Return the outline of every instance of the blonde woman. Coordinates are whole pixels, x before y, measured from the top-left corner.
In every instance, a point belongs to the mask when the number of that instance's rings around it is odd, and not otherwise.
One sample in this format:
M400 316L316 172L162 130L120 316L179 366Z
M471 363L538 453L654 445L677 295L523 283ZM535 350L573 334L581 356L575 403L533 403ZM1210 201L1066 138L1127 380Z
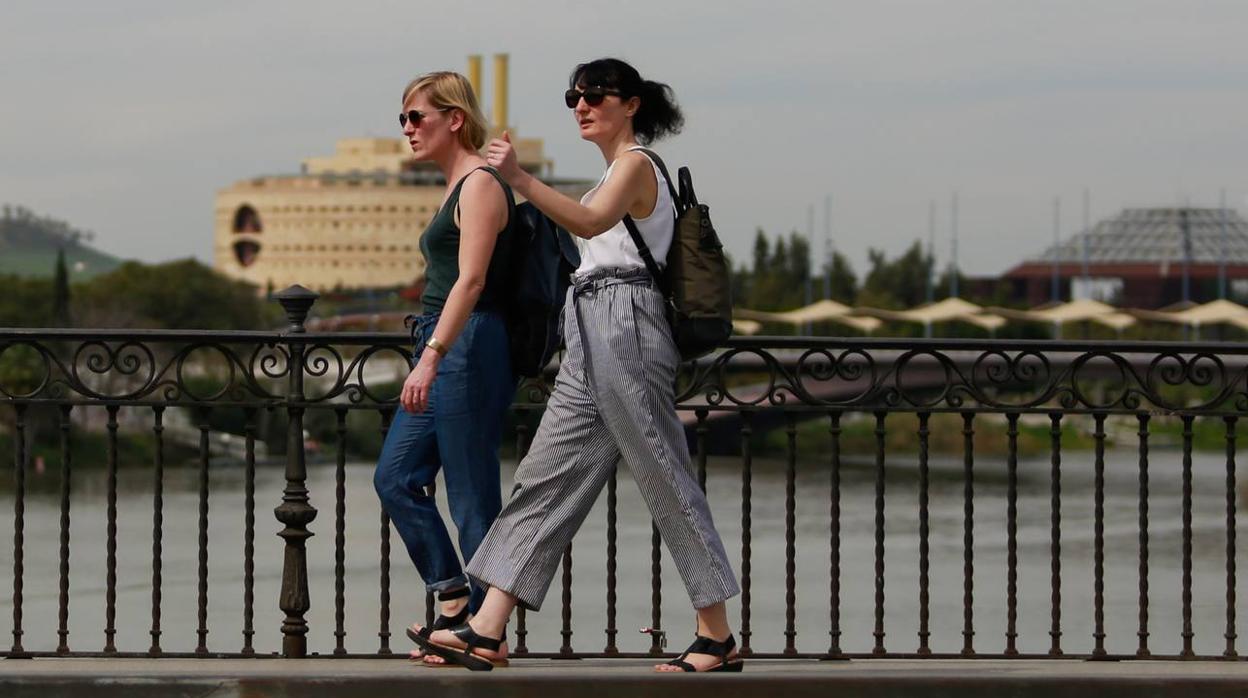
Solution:
M485 122L469 81L455 72L434 72L416 78L403 91L399 120L416 160L435 163L448 184L440 207L419 240L426 262L426 285L422 299L423 311L412 327L416 363L402 386L399 409L388 431L373 480L379 497L427 589L438 594L440 615L428 631L463 623L480 605L484 591L466 578L461 560L471 559L501 507L498 451L505 413L514 396L515 383L510 366L507 335L501 311L505 296L506 264L512 242L509 199L511 192L478 152L486 138ZM426 493L440 469L443 474L451 517L458 531L458 552L433 498Z

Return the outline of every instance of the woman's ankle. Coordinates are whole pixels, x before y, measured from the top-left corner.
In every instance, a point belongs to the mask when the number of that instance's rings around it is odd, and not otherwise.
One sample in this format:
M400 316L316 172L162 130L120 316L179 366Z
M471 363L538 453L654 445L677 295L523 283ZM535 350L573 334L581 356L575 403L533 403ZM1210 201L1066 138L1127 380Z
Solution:
M467 607L470 600L466 597L439 602L439 611L441 615L450 617L458 614Z
M494 618L490 618L482 615L478 615L469 621L469 622L474 631L483 636L497 639L504 636L506 628L506 618L500 621Z

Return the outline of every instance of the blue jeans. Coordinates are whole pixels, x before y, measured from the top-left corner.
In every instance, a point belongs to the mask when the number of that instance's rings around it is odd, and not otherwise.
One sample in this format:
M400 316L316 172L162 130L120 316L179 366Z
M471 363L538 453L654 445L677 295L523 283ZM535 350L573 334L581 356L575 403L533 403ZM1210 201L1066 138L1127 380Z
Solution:
M504 416L513 399L516 386L510 364L506 330L501 315L489 312L472 312L462 332L441 360L425 412L413 414L399 407L388 432L375 470L374 484L383 508L406 546L409 555L429 591L436 592L465 587L469 581L433 497L427 495L424 488L433 482L440 468L443 472L451 517L457 527L461 559L470 560L501 509L499 452ZM417 353L422 350L436 323L436 313L419 317L413 335ZM474 584L469 608L475 613L484 597L484 590Z

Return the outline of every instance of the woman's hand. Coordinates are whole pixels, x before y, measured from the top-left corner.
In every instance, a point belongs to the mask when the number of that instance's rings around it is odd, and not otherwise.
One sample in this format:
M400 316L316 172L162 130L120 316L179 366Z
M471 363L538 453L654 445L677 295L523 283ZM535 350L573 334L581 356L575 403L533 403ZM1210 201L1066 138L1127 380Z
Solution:
M510 142L509 132L504 131L501 139L493 139L487 147L486 159L488 164L497 170L504 180L510 185L514 186L517 179L524 173L519 166L514 148Z
M430 347L426 347L422 352L417 364L405 379L400 396L400 402L404 409L410 413L422 413L428 406L430 392L437 374L437 366L441 356Z

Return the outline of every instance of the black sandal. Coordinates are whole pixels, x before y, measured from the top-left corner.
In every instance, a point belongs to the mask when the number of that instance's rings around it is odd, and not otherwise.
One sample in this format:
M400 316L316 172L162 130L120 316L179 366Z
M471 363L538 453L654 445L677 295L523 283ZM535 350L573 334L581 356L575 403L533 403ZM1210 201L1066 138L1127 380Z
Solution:
M436 630L448 629L467 622L470 613L468 605L464 605L460 612L451 617L439 614L432 624L423 627L416 631L411 625L405 630L408 637L416 643L418 636L427 639ZM462 588L450 591L438 593L438 601L444 601L453 600L469 596L471 592L469 587ZM423 654L420 658L412 657L411 661L423 661Z
M506 632L498 640L477 634L468 623L464 623L448 630L466 644L464 648L451 647L433 642L429 637L415 635L412 639L426 651L442 658L448 662L463 666L472 671L489 671L496 667L509 667L509 660L484 657L472 651L476 648L497 652L506 640Z
M740 658L729 660L728 656L736 646L735 638L731 635L723 642L719 642L707 637L695 634L695 641L678 657L668 662L667 665L677 666L684 672L729 672L736 673L742 671L744 663ZM720 658L720 663L712 667L700 670L684 660L690 654L700 654L715 655Z

